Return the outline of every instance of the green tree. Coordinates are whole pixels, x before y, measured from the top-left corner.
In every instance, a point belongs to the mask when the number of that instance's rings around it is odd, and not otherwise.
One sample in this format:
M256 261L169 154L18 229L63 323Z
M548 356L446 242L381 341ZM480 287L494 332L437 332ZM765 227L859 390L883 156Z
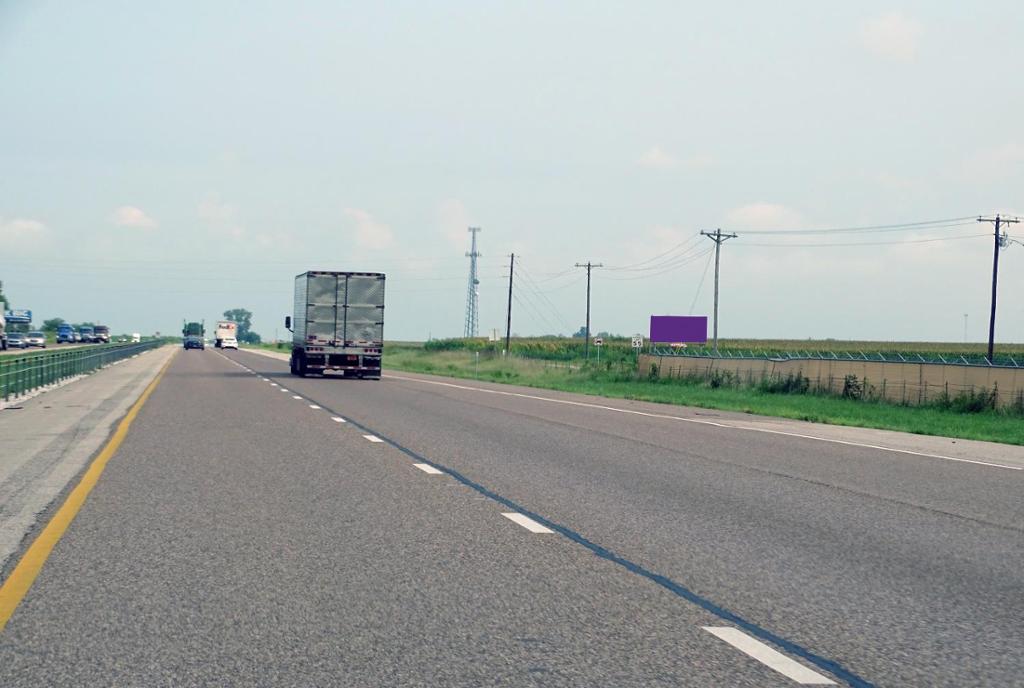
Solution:
M251 331L251 325L252 313L246 309L242 308L233 308L235 309L226 310L223 315L225 319L233 321L237 324L237 330L236 337L240 342L252 344L259 344L262 338L256 333Z
M51 333L57 331L58 327L66 322L63 318L53 318L49 319L43 321L42 330L45 332Z

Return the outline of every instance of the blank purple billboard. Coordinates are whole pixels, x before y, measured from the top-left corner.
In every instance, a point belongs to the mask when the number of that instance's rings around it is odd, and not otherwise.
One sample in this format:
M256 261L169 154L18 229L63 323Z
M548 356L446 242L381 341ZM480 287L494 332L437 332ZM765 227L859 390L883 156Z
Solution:
M658 316L652 315L650 319L650 329L649 338L652 343L705 343L707 339L707 316Z

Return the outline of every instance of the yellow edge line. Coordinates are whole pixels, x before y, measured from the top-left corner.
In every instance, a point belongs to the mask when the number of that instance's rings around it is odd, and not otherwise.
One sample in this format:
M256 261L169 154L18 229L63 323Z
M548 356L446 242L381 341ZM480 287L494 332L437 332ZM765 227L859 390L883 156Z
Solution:
M177 353L175 352L124 417L108 442L86 471L80 481L22 557L7 580L0 587L0 633L2 631L20 603L28 592L55 546L76 516L110 460L122 443L128 430L141 408L158 384Z

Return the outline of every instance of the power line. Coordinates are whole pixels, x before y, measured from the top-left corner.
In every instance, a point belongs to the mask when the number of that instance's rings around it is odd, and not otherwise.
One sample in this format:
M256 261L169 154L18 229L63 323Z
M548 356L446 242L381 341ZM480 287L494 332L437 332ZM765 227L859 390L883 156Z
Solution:
M658 271L648 274L635 275L623 277L615 276L611 276L607 277L608 280L619 281L629 281L653 278L671 272L673 272L682 267L696 261L714 251L714 248L708 248L699 252L683 257L673 263L658 269Z
M790 234L794 235L870 232L905 231L924 228L938 228L962 226L962 223L975 220L975 215L962 217L904 223L859 226L806 229L758 230L733 230L747 234L770 235Z
M538 296L542 302L546 304L553 315L569 330L570 334L573 331L562 313L546 294L540 288L520 260L520 268L517 269L517 273L523 278L526 287Z
M703 272L694 297L689 310L689 314L692 315L694 309L698 299L709 268L711 264L711 252L709 249L708 254L708 259Z
M607 266L607 269L613 271L621 271L644 270L649 268L638 267L658 260L672 253L685 246L691 247L700 241L700 234L698 233L688 239L677 244L665 251L643 261L622 266Z
M949 237L939 237L898 241L862 242L822 243L778 243L756 242L743 242L742 247L771 247L794 248L817 248L840 247L875 246L911 244L959 240L990 236L988 233Z

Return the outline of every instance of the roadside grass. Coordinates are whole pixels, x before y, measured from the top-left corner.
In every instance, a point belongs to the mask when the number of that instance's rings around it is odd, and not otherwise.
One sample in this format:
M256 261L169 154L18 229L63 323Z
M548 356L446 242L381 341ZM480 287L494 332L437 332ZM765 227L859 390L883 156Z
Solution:
M803 393L772 393L755 388L713 387L706 383L674 379L636 379L634 367L622 362L600 365L518 359L505 360L488 354L466 351L432 351L400 345L386 345L384 359L385 369L409 371L625 399L729 411L848 426L891 430L918 434L990 441L1024 446L1024 419L1006 412L989 410L973 413L964 413L932 406L913 407L878 401L866 401Z

